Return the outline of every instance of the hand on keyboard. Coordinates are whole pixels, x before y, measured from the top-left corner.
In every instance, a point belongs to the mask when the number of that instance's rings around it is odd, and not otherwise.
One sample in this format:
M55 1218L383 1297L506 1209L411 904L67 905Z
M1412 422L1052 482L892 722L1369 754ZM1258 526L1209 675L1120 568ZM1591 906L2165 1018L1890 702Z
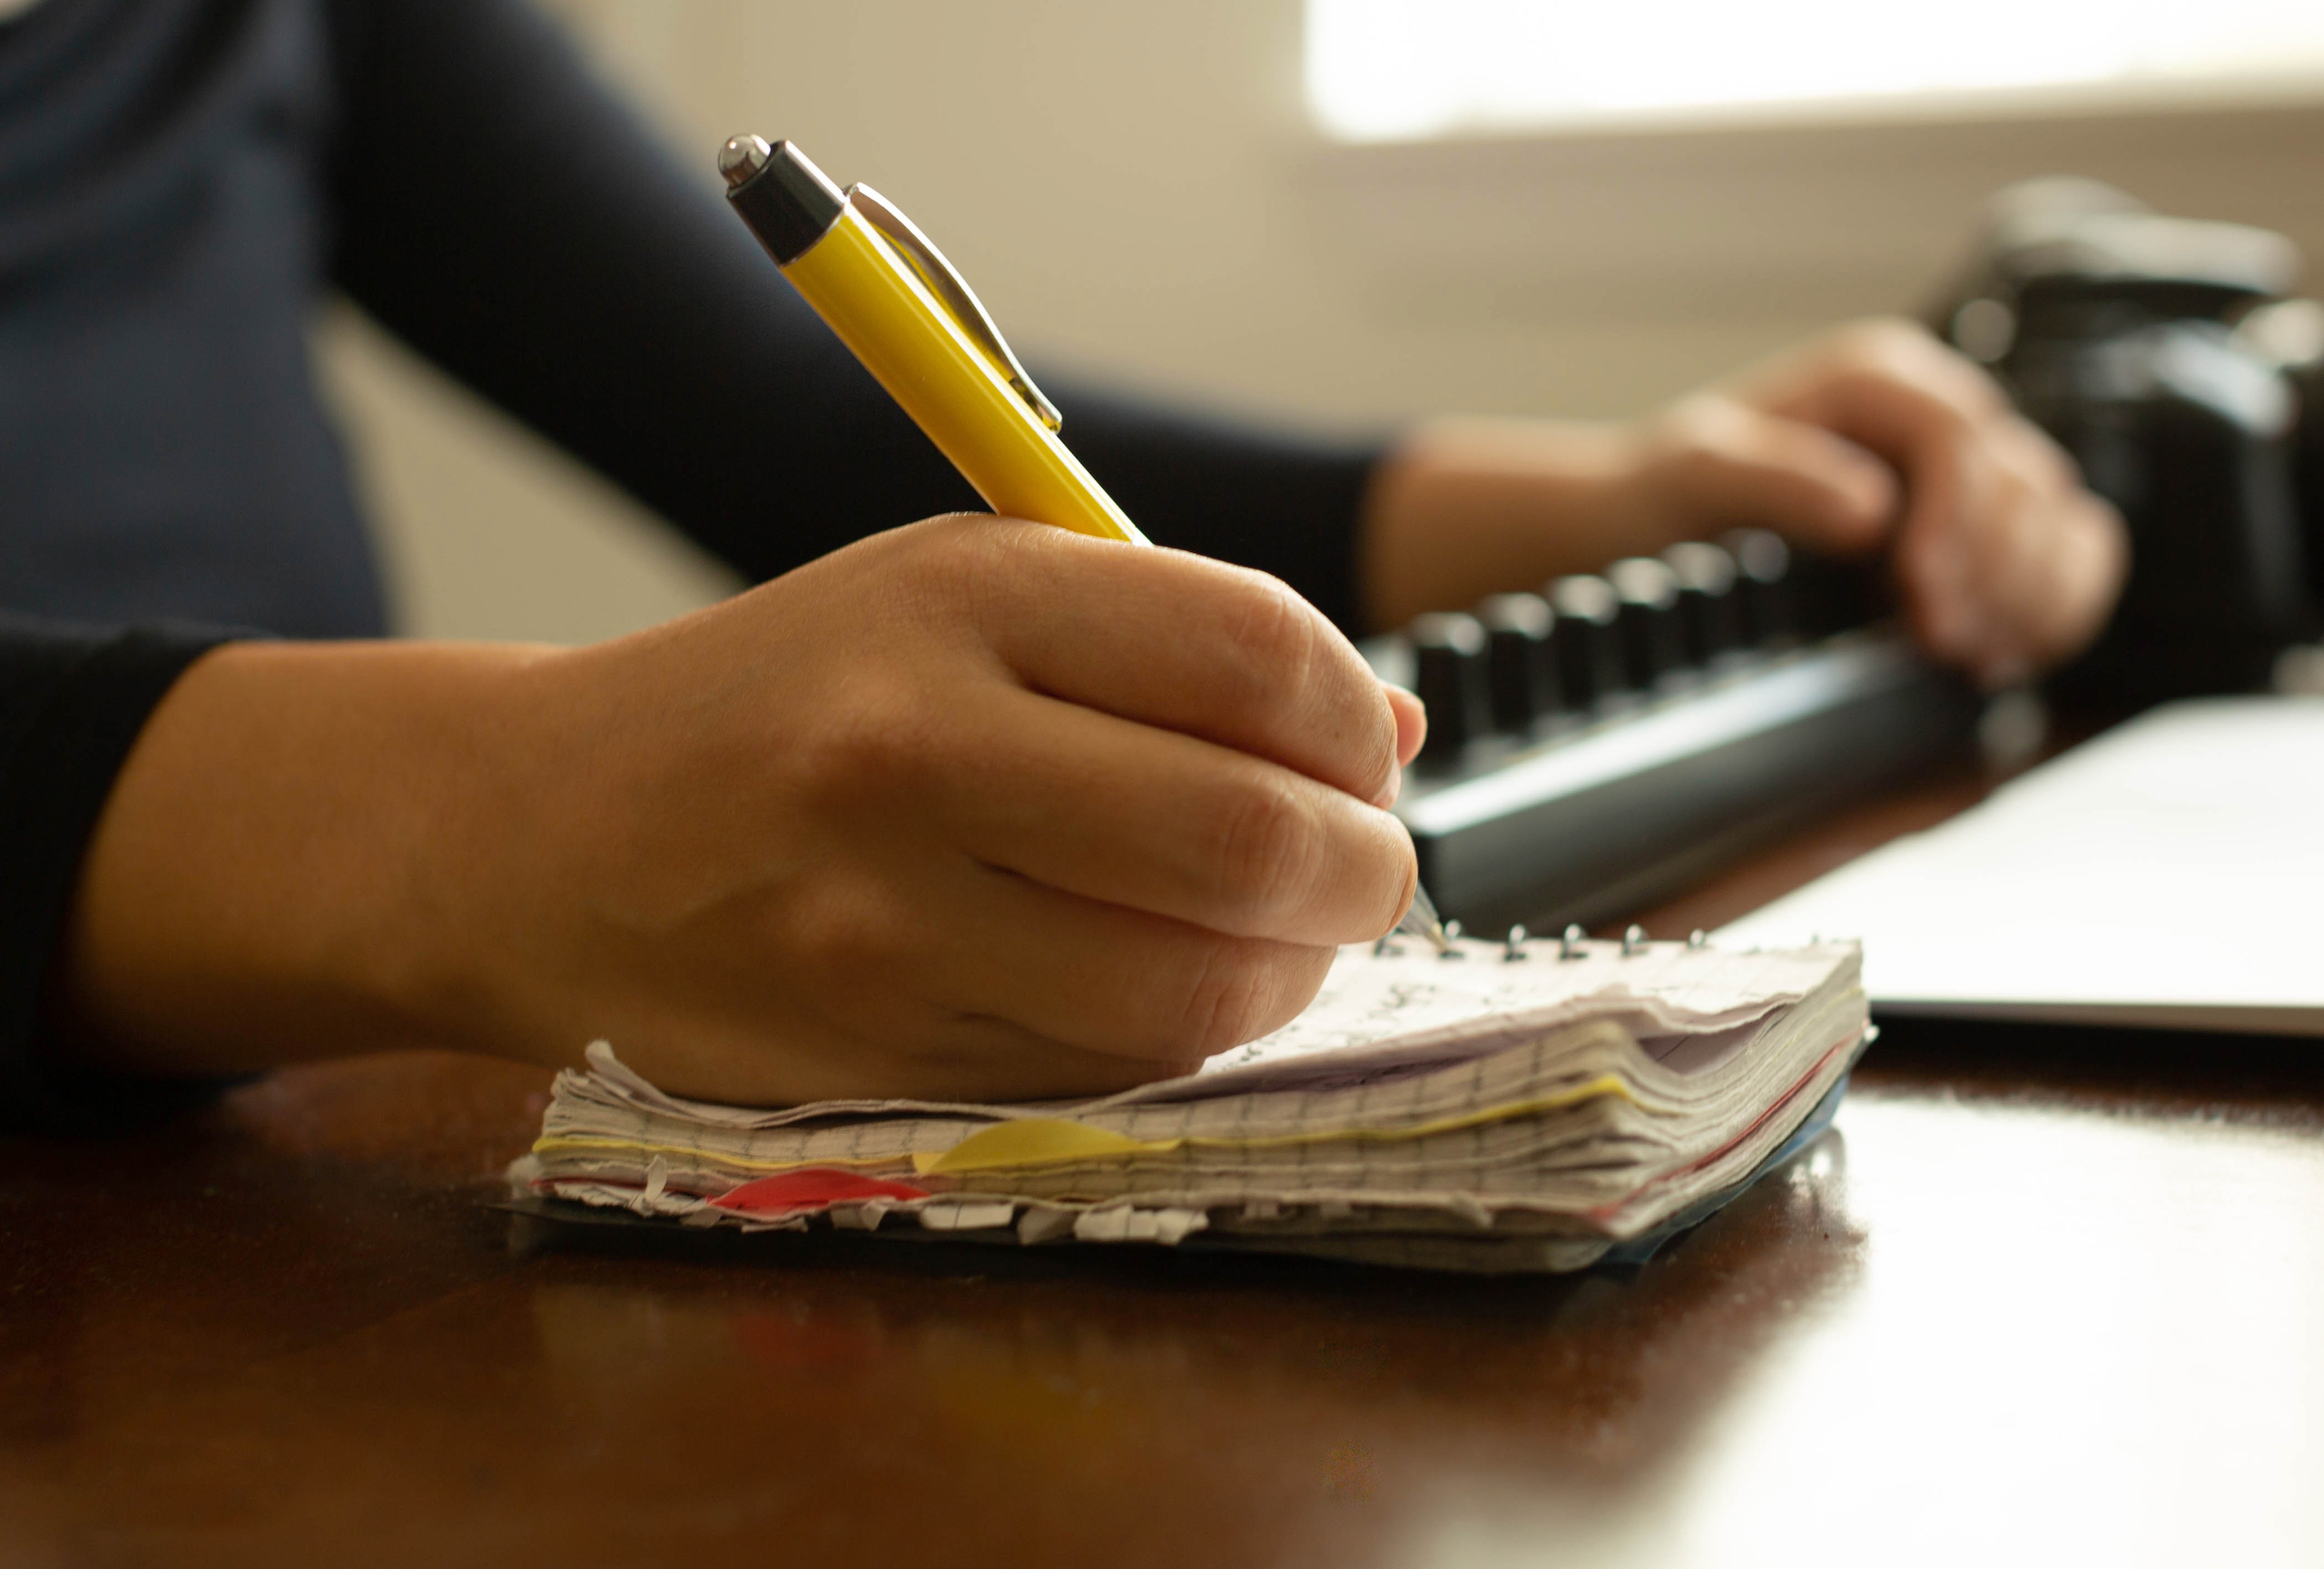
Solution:
M2013 411L1985 374L1908 321L1877 320L1840 329L1628 425L1461 418L1418 427L1383 466L1370 498L1361 564L1367 607L1378 627L1398 626L1421 611L1464 609L1495 590L1535 588L1549 579L1748 526L1772 529L1811 554L1852 558L1887 549L1902 609L1924 649L1996 686L2067 659L2093 641L2108 617L2128 565L2125 531L2112 507L2084 489L2071 460L2044 435Z
M2079 653L2102 629L2127 569L2127 539L2115 509L2083 488L2071 458L2011 407L1984 372L1908 321L1878 321L1856 323L1769 360L1645 422L1649 484L1663 490L1662 508L1699 519L1687 533L1707 535L1720 526L1748 523L1773 528L1807 550L1848 558L1886 548L1904 613L1924 649L1994 686L2006 685Z

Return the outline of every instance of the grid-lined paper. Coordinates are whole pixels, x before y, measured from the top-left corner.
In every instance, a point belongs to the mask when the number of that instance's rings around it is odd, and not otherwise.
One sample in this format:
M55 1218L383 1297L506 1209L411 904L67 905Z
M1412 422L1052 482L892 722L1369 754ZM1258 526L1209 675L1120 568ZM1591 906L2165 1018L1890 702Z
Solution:
M1420 945L1344 951L1320 996L1297 1022L1188 1079L1092 1101L1028 1107L837 1101L771 1111L707 1105L665 1095L595 1046L589 1073L562 1073L526 1181L554 1193L698 1220L707 1199L763 1176L829 1169L904 1184L928 1197L838 1209L871 1218L893 1211L927 1225L1000 1224L1083 1229L1091 1215L1136 1210L1140 1239L1174 1239L1218 1212L1239 1237L1512 1226L1572 1236L1630 1236L1736 1180L1777 1147L1846 1070L1866 1027L1855 947L1837 944L1765 953L1659 944L1590 943L1578 959L1541 942L1512 961L1499 944L1468 943L1446 959ZM958 1163L1002 1128L1014 1128L1001 1159Z

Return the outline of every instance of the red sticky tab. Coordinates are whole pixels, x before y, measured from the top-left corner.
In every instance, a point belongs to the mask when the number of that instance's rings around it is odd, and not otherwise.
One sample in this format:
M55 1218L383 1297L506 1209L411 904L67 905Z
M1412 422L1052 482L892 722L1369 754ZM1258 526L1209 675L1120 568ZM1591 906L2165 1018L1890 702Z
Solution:
M746 1215L781 1215L823 1209L832 1204L880 1198L911 1199L929 1197L928 1191L907 1184L867 1177L835 1169L807 1169L759 1179L741 1185L709 1201L714 1206Z

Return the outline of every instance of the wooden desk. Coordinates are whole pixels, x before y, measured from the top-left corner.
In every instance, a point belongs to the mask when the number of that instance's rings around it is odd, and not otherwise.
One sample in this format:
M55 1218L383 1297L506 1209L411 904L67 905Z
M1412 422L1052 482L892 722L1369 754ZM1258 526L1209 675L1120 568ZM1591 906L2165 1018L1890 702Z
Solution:
M0 1564L608 1564L733 1562L1126 1565L1872 1563L2268 1564L2324 1560L2324 1045L2043 1038L1925 1025L1876 1051L1833 1138L1647 1268L1572 1279L1480 1282L1198 1258L825 1248L786 1259L510 1251L507 1219L477 1202L536 1128L544 1087L535 1072L445 1057L375 1061L283 1074L154 1141L0 1145ZM1715 923L1837 861L1974 798L1974 782L1952 779L1832 822L1654 917L1665 933Z

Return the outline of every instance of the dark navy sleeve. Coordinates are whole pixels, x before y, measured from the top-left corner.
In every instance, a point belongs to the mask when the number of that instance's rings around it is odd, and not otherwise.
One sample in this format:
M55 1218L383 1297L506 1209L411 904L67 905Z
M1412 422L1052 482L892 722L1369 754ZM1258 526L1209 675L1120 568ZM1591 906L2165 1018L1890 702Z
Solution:
M706 182L689 177L549 21L520 0L338 0L331 14L342 122L331 162L337 280L383 324L451 372L594 467L753 579L777 574L872 531L979 501L958 476L795 295ZM1173 411L1043 374L1044 388L1065 412L1068 444L1155 541L1254 566L1284 577L1344 627L1358 626L1354 566L1357 518L1377 444L1301 438L1216 417Z
M0 612L0 1130L94 1125L194 1102L215 1086L101 1073L70 1067L41 1051L49 1012L49 984L86 847L113 784L149 715L188 666L230 635L185 626L100 628L43 621Z

